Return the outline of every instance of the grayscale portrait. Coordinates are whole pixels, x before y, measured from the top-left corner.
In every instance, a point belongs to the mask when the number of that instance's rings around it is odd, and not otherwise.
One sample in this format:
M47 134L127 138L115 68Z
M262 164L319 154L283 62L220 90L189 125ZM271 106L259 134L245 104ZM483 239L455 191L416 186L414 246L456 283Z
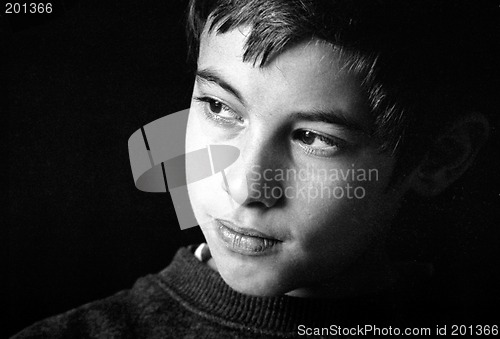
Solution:
M8 126L8 308L10 317L3 336L14 338L277 338L382 335L498 335L499 261L499 86L500 7L492 1L331 0L198 0L138 2L59 1L53 3L8 3L0 20L5 43Z

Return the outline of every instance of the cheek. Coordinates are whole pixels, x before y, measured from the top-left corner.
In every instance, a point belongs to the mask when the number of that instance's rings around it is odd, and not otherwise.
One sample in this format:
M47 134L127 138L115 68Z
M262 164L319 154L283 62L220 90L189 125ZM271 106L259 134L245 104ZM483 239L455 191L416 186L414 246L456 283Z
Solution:
M206 201L210 201L209 192L213 191L213 175L204 179L188 184L187 187L189 198L194 214L200 225L207 219L204 215L203 206ZM205 137L205 133L202 132L202 124L195 111L191 110L189 114L186 130L186 146L185 153L187 154L206 148L208 143ZM191 172L196 172L196 168L192 168L186 163L186 175L189 179Z
M217 173L199 180L192 182L187 185L187 189L192 210L200 226L204 229L211 221L213 216L224 217L230 212L231 202L229 195L227 195L223 189L223 178L221 173ZM190 113L187 126L186 135L186 154L197 151L201 149L206 149L208 145L213 144L212 140L207 135L207 128L204 121L195 113ZM197 173L198 167L193 167L186 164L186 175L188 179L192 173ZM210 167L210 162L205 165Z
M316 180L302 181L296 181L290 185L298 187L296 191L302 193L289 200L289 210L293 211L288 217L291 222L293 237L300 240L304 247L313 248L321 244L331 243L341 246L370 238L382 231L379 225L383 225L389 209L387 196L383 193L386 186L386 180L380 178L380 171L369 172L374 166L366 165L354 167L342 167L338 166L322 172L322 176L317 176Z
M202 134L202 125L197 113L193 108L190 109L186 130L186 154L193 151L206 147L207 143L204 132Z

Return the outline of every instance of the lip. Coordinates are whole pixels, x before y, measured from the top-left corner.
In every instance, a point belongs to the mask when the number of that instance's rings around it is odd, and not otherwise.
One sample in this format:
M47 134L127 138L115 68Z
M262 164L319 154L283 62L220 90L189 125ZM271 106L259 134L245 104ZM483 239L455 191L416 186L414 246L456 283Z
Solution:
M229 221L218 219L214 219L219 237L227 248L231 251L246 255L255 256L263 255L271 253L281 241L271 236L259 231L249 228L240 227Z

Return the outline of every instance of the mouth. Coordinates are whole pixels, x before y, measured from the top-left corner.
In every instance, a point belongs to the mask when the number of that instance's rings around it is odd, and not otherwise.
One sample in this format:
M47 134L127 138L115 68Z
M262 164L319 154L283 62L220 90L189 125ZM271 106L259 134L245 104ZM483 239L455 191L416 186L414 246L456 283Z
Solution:
M225 220L215 219L215 223L217 227L218 235L226 247L230 250L242 254L255 256L269 254L281 241L259 231L248 228L244 228L237 226L231 222Z

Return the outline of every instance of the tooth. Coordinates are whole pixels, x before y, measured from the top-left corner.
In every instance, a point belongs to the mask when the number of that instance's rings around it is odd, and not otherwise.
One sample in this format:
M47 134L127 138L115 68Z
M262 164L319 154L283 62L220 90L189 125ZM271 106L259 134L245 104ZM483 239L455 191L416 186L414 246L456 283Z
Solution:
M234 249L237 245L237 237L239 236L235 235L234 234L232 242L232 246Z

